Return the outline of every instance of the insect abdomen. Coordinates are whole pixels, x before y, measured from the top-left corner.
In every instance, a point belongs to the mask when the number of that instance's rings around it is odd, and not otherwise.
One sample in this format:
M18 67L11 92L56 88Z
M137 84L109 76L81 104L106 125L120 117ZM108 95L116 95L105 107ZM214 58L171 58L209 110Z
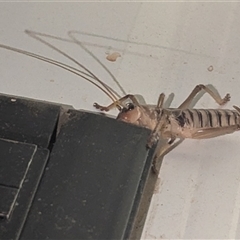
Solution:
M182 110L179 115L179 111L178 110L178 115L175 115L175 118L181 127L186 128L184 127L197 128L215 128L220 127L239 126L240 124L240 115L237 111L233 110L221 109L185 109L187 110Z

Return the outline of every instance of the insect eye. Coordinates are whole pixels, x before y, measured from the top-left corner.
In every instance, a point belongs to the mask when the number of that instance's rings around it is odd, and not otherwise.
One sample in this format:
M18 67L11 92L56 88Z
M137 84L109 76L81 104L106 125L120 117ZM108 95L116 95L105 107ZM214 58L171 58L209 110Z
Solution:
M128 112L129 110L133 110L135 107L133 103L129 103L128 102L127 107Z

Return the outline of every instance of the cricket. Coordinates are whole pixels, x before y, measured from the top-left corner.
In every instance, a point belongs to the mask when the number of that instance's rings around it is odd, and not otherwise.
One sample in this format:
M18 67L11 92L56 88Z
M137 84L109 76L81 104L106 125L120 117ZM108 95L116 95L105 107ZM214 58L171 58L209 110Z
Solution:
M217 137L223 135L232 133L240 129L240 108L236 106L233 106L234 110L224 109L194 109L190 108L191 103L198 93L203 90L207 93L221 106L228 102L230 99L230 94L227 94L222 98L211 90L208 86L201 84L197 85L183 103L177 108L165 108L163 107L165 95L161 93L155 106L145 105L140 104L136 97L134 95L128 94L122 97L109 86L99 79L88 69L74 59L70 58L72 61L77 62L80 67L84 69L87 73L71 66L52 59L23 50L0 44L0 48L12 51L32 57L42 61L44 61L66 70L76 75L89 82L98 88L111 99L112 103L108 106L102 106L95 102L93 106L100 111L107 112L115 108L119 111L116 119L127 123L150 129L152 133L146 143L146 147L150 148L162 138L167 140L166 144L160 147L156 152L154 157L152 169L154 173L157 173L155 164L160 157L164 156L173 145L177 139L182 140L186 138L197 139L204 139ZM64 56L68 56L65 52Z

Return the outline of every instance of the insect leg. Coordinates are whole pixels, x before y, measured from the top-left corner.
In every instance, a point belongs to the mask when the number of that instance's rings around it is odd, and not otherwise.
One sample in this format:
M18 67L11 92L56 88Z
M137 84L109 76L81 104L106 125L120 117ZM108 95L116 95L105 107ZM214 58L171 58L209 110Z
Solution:
M158 173L157 166L155 166L159 163L158 159L163 156L175 140L177 138L173 137L168 141L168 142L163 145L165 146L161 146L162 144L160 143L157 145L162 147L158 147L155 154L154 153L154 158L152 164L152 172L156 174ZM154 143L158 140L157 138L158 134L161 130L164 125L164 121L161 119L161 115L160 118L148 141L147 145L150 149ZM161 93L159 97L156 109L161 109L163 106L165 95L164 93Z
M230 100L230 95L228 94L223 98L222 98L210 90L209 87L206 86L202 84L200 84L196 86L187 98L178 108L181 109L187 109L196 95L202 90L206 91L219 105L223 105Z
M157 107L158 108L162 108L163 106L165 95L164 93L161 93L158 100Z
M212 138L220 136L227 134L230 134L238 130L240 130L240 126L234 125L235 126L218 127L214 128L210 128L200 129L196 132L192 134L191 138L196 139L203 139ZM175 143L174 142L176 138L172 137L168 142L161 146L161 143L159 150L158 148L154 157L153 163L152 170L154 173L157 173L156 169L157 169L156 165L163 156L174 148L175 148L177 143L178 146L184 139L182 139L176 143ZM237 110L240 114L240 108L236 106L232 106Z
M171 142L170 144L171 140L167 142L164 143L166 144L161 144L161 142L160 142L153 159L152 166L152 171L154 174L158 174L162 160L162 159L164 156L165 155L176 147L181 143L182 143L184 139L179 139L176 143L175 140L176 139L175 137L172 143Z
M163 122L162 120L161 122L161 116L158 118L160 118L154 130L153 130L151 135L148 141L147 145L150 149L154 143L158 140L157 137L160 130L161 132L161 129L164 123ZM161 93L159 97L158 102L156 108L157 109L162 109L164 101L165 95L164 93Z
M106 111L106 112L112 109L117 107L120 111L122 107L122 104L125 100L130 99L131 99L131 101L135 104L133 105L140 106L139 102L137 100L134 95L127 95L114 102L108 106L102 106L97 103L93 103L95 104L93 105L95 108L100 110L101 111Z
M159 134L162 130L163 127L164 129L165 124L164 120L160 118L154 129L151 134L149 139L147 143L147 147L149 148L153 148L152 147L159 139Z
M200 129L201 130L197 132L192 135L192 138L195 139L203 139L212 138L224 135L226 134L230 134L238 130L238 126L234 125L236 126L231 126L214 128Z
M233 107L240 113L240 108L234 105Z
M153 130L151 135L148 141L147 145L150 149L151 148L153 144L157 141L158 134L161 130L162 126L164 125L164 121L162 120L163 110L161 114L159 117L159 119L157 125L156 125L154 130ZM162 93L159 95L158 102L156 108L156 110L159 110L163 108L164 98L165 100L165 95L166 94Z

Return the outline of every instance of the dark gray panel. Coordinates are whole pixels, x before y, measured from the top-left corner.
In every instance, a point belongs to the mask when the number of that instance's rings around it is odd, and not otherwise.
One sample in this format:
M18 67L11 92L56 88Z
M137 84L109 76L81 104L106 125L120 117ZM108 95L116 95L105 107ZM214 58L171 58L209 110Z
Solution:
M14 204L12 213L8 219L4 218L0 218L0 239L11 239L15 240L19 239L20 234L23 226L28 214L28 212L32 204L32 201L36 191L45 167L48 157L49 150L43 149L38 149L35 153L24 180L20 191Z
M0 185L0 217L5 217L10 214L10 210L16 196L18 191L18 189L10 187Z
M0 138L4 138L27 143L35 144L41 147L46 148L48 147L57 122L60 111L60 106L56 105L28 99L23 99L19 97L16 97L0 95Z
M8 186L12 187L19 188L21 182L33 157L34 153L35 150L36 152L36 146L34 145L27 144L0 139L0 151L1 155L0 160L0 185Z
M71 110L69 113L69 119L63 126L52 151L49 163L40 185L25 225L21 239L122 239L127 236L126 230L132 229L128 226L131 225L130 216L133 221L136 212L136 201L141 193L139 190L140 185L144 183L147 174L150 168L150 161L147 162L148 152L146 148L146 144L150 131L117 121L103 116Z

